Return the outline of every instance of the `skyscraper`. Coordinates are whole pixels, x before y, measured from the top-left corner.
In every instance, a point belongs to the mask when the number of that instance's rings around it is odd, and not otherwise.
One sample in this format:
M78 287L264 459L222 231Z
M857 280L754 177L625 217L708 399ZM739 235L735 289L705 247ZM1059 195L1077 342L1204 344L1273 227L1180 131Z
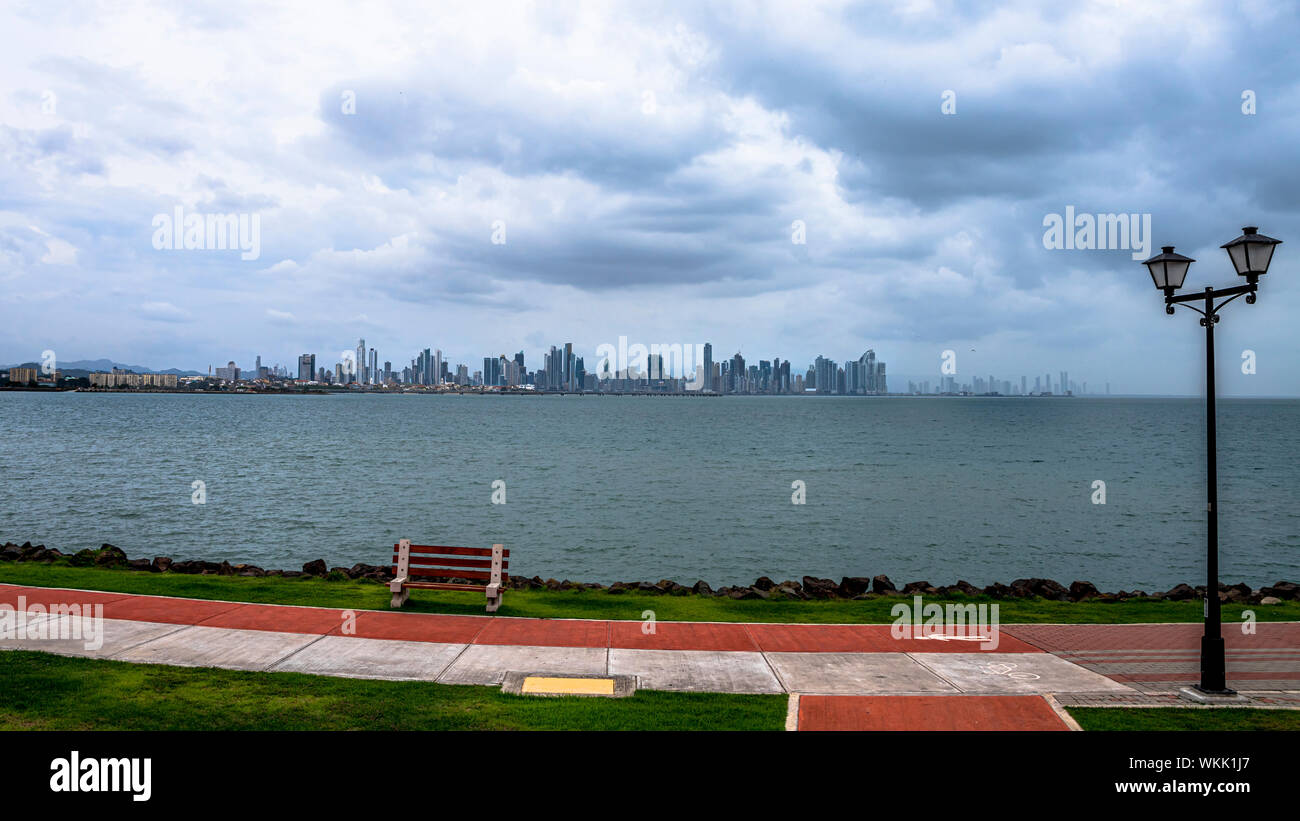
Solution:
M298 374L297 378L302 381L310 381L314 379L316 370L315 361L315 354L301 354L298 359Z
M713 381L713 353L711 343L705 343L703 350L703 369L704 381L703 390L716 391L716 386Z
M366 383L365 373L366 365L366 347L364 338L360 338L355 354L355 364L356 372L352 381L362 384Z

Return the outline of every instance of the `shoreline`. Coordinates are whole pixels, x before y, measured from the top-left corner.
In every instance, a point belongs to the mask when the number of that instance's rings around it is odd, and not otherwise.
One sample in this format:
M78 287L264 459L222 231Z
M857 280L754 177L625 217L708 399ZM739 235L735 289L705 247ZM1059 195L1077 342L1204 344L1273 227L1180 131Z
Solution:
M618 581L608 584L511 575L506 589L563 591L578 590L604 591L609 594L635 593L643 595L693 596L736 599L855 600L885 596L912 596L1017 599L1037 598L1067 602L1093 601L1114 602L1135 600L1180 601L1204 598L1205 587L1180 583L1167 591L1150 593L1143 590L1103 592L1087 581L1072 581L1068 586L1049 579L1021 578L1006 584L995 582L982 588L962 580L950 585L932 585L928 580L908 582L899 587L882 573L873 577L844 577L839 581L811 576L777 582L761 576L751 585L713 587L702 579L689 586L665 578L653 583L642 581ZM393 577L390 567L358 563L350 567L329 567L322 558L307 562L298 570L269 570L253 565L192 559L179 561L167 556L130 559L122 549L106 543L99 548L67 553L40 544L6 542L0 549L0 561L51 564L64 561L68 566L126 569L146 573L257 577L302 577L372 581L386 585ZM1219 600L1223 603L1272 605L1284 601L1300 601L1300 584L1283 580L1254 589L1244 583L1230 584L1219 581Z

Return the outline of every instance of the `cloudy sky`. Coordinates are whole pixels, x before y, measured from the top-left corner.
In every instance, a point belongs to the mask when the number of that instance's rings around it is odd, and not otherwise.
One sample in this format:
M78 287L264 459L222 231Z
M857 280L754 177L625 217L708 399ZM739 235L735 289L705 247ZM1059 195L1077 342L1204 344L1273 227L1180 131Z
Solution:
M1045 249L1044 217L1065 212L1150 214L1152 254L1166 243L1195 258L1189 286L1236 284L1221 245L1250 223L1284 241L1257 304L1233 303L1218 329L1224 393L1300 395L1296 319L1300 315L1297 15L1286 3L970 3L717 3L399 3L330 10L325 3L223 3L8 3L0 16L0 305L0 364L34 360L48 348L64 361L102 357L157 368L290 363L307 351L328 367L361 336L399 368L424 347L440 347L453 364L523 349L532 368L548 345L569 341L590 357L602 342L713 342L716 356L854 359L870 346L888 363L892 381L937 376L943 350L956 350L958 377L1057 373L1119 392L1199 394L1203 335L1190 312L1168 317L1133 249ZM259 222L258 258L225 249L155 249L157 215L239 214ZM1240 374L1241 350L1256 352L1257 374Z

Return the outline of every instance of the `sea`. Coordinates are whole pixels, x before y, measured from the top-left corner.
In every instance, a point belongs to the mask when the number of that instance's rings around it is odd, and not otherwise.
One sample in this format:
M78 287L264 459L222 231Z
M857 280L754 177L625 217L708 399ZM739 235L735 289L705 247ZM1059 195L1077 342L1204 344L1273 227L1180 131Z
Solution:
M1044 397L716 397L428 395L251 395L0 392L0 541L41 543L68 552L111 542L133 557L172 556L293 570L319 557L331 565L384 564L400 537L421 544L509 547L512 573L583 582L705 580L715 587L771 579L887 575L896 582L1003 584L1024 577L1090 581L1103 590L1164 590L1178 583L1204 584L1206 551L1205 410L1201 399ZM1221 578L1255 587L1300 577L1300 399L1221 399L1217 407Z

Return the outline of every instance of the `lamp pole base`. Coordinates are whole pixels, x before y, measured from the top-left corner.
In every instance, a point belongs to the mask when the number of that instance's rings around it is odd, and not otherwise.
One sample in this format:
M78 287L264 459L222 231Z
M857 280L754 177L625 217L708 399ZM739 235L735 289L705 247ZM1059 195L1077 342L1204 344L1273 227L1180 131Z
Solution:
M1211 692L1204 691L1198 686L1180 688L1179 695L1184 699L1205 705L1236 705L1249 703L1251 699L1230 689L1225 689L1221 691Z

